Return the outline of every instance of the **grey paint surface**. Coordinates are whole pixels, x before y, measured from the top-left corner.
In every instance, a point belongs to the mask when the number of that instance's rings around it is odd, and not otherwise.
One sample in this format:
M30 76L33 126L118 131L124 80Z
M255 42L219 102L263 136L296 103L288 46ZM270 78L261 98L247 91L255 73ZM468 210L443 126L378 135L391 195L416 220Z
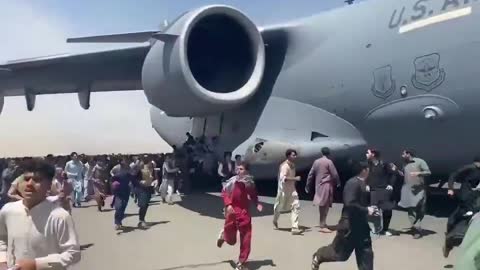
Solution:
M480 44L479 15L480 1L372 0L279 25L257 28L262 38L255 38L255 31L247 27L245 31L255 47L264 43L265 54L256 54L255 63L266 63L261 81L255 81L256 88L236 105L232 100L239 92L223 94L214 93L183 80L193 78L179 44L197 19L196 15L204 11L232 16L243 26L250 25L247 18L226 6L214 6L188 12L183 15L148 44L132 48L85 55L53 57L42 59L21 61L0 66L0 90L3 96L34 94L73 93L87 89L91 91L114 91L144 88L150 103L161 110L151 109L152 125L169 144L178 144L187 130L199 136L206 130L212 135L221 135L219 151L235 149L235 153L243 154L252 162L258 176L273 177L287 147L296 147L301 153L300 169L306 169L318 155L322 146L330 146L339 158L362 157L364 148L370 146L382 150L386 159L394 161L399 160L401 149L410 148L429 163L435 173L447 173L458 166L471 160L477 151L479 128L475 125L479 111L477 83L479 75ZM462 10L471 7L471 14L404 33L399 32L400 27L449 12ZM262 143L264 147L257 152L252 150L257 143ZM82 94L83 106L89 100ZM425 118L432 113L437 116L432 119ZM171 74L169 68L172 64L176 65ZM149 59L147 65L143 65L145 58ZM207 127L202 126L207 117Z

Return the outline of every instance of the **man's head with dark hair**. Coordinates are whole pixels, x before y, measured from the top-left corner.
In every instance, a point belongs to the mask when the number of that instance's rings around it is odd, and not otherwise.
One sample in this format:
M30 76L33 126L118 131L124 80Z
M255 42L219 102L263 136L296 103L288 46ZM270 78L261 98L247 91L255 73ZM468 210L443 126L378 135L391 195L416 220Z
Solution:
M52 180L55 175L55 171L54 167L44 160L37 159L33 159L24 162L21 167L23 171L23 176L25 184L25 188L23 193L24 201L25 205L30 209L36 205L40 203L46 199L48 191L51 189Z
M242 176L249 174L250 164L244 161L243 161L238 164L236 170L237 175Z
M229 161L230 159L231 161L232 154L233 153L229 151L225 151L227 152L224 152L224 159Z
M121 157L120 161L120 165L125 168L128 167L129 167L129 158L126 156L122 156L124 157Z
M412 160L415 156L414 152L411 150L410 150L407 149L402 152L402 158L406 161L408 162Z
M369 171L369 167L367 162L354 162L352 166L352 171L354 174L354 175L359 177L366 178L368 175Z
M297 156L298 154L296 150L292 149L288 149L287 148L286 153L285 155L287 159L293 155Z
M78 154L76 152L72 152L70 156L72 160L77 161L78 159Z
M323 156L328 156L326 157L330 156L331 153L329 148L327 147L323 147L321 150L321 152Z
M13 169L16 165L16 161L13 159L9 160L8 159L8 163L7 166L11 169Z
M371 160L374 159L379 160L381 155L381 154L378 150L374 149L368 149L366 154L367 160Z
M165 154L165 160L169 161L172 160L173 160L174 156L172 153L169 153Z
M292 149L288 149L287 151L286 149L286 154L285 154L288 161L294 163L297 158L298 154L296 150Z
M242 161L242 156L237 154L236 156L235 154L235 161L240 162Z
M46 180L52 181L55 174L55 170L54 167L45 161L40 159L32 159L26 161L22 163L21 167L24 173L33 173L48 179Z

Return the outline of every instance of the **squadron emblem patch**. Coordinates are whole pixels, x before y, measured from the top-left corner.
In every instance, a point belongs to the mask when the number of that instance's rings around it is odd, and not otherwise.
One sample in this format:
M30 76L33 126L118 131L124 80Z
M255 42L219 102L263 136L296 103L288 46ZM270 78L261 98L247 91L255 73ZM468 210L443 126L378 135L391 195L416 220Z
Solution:
M443 68L440 68L440 56L437 52L432 54L426 55L419 57L414 60L415 73L413 74L411 79L412 83L415 88L429 92L442 84L445 78L445 72Z
M372 93L376 96L380 98L385 99L392 95L395 90L395 82L392 77L392 69L391 65L387 65L376 69L373 72L373 79L374 79L372 87Z

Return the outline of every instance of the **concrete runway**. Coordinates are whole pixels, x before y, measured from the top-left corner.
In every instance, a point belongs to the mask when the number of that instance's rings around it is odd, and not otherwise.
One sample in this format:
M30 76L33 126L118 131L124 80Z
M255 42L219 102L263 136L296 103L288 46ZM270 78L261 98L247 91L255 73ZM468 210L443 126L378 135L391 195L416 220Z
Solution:
M123 221L129 230L119 234L113 230L113 211L99 213L93 203L87 204L82 208L74 209L73 213L82 246L82 260L72 270L102 270L106 269L125 270L154 270L195 269L216 270L233 269L239 253L239 246L230 247L226 243L221 250L216 247L216 239L223 224L221 209L222 201L218 194L209 193L191 195L183 198L177 205L171 206L159 203L159 197L155 197L147 215L147 221L154 224L149 230L140 230L136 228L138 220L138 209L131 199L126 212L128 217ZM272 225L273 197L260 197L265 209L262 214L254 212L252 248L249 268L265 270L272 269L285 270L310 269L311 256L316 249L330 243L336 233L326 234L318 232L318 212L310 201L302 201L300 223L308 229L302 236L293 236L289 231L289 214L284 214L280 219L280 230L274 230ZM373 240L375 259L375 269L387 270L414 269L437 270L452 267L459 248L453 250L448 259L443 258L441 249L444 238L446 219L427 216L424 220L424 227L429 234L420 240L415 240L409 235L403 234L391 237L381 237ZM321 270L356 269L355 255L353 254L346 263L328 263L321 266ZM393 217L391 229L402 230L408 226L407 213L395 211ZM329 214L328 224L334 225L338 220L342 205L336 203Z

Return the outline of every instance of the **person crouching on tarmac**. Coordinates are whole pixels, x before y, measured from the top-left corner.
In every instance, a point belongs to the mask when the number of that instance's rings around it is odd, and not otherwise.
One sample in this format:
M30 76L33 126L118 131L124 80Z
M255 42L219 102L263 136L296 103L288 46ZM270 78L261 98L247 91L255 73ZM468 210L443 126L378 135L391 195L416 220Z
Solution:
M311 270L319 270L320 263L331 262L347 261L354 250L355 252L357 264L359 270L373 270L373 260L374 256L372 248L368 218L369 215L374 216L379 214L378 208L368 205L369 194L366 190L366 185L365 181L369 174L369 166L365 161L354 165L354 172L356 176L347 181L343 193L344 206L342 212L341 217L337 226L337 233L331 245L320 248L314 253L312 263Z
M251 248L251 243L252 229L251 216L249 212L249 203L252 202L256 204L258 212L262 212L263 207L258 201L258 197L253 178L249 173L249 167L248 163L242 162L237 169L237 175L229 179L225 184L222 191L222 195L226 209L224 227L217 240L217 245L220 249L225 241L230 245L235 245L237 238L237 231L240 231L240 254L236 269L239 270L249 269L245 266L249 256Z

